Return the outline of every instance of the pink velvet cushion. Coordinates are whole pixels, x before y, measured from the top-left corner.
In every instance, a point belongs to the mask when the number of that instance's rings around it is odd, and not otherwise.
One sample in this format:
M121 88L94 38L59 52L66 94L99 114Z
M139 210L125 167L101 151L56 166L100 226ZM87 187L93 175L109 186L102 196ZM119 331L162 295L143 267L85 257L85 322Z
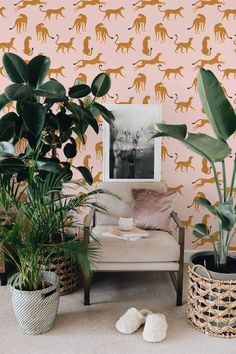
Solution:
M175 194L172 192L160 193L150 189L132 189L133 200L134 200L132 208L131 215L136 221L136 226L142 229L153 230L161 230L166 231L171 233L170 222L170 215L173 209L173 202Z

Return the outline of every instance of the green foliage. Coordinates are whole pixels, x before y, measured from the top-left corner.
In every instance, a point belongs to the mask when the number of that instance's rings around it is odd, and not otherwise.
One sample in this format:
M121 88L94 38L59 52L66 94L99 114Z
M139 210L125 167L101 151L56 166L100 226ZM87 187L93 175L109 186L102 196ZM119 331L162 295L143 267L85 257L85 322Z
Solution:
M12 112L8 112L3 116L1 117L0 122L0 141L7 141L11 140L14 136L15 132L15 128L16 122L18 117L16 113Z
M202 68L199 73L198 78L199 82L198 85L199 94L203 108L206 113L212 128L217 138L221 140L225 141L235 132L236 128L236 118L234 110L224 93L218 80L210 70L206 70Z
M111 80L109 76L105 73L100 73L102 74L97 75L93 81L91 86L91 90L94 96L97 97L101 97L107 94L110 89L111 85Z
M63 228L68 227L72 230L79 225L74 223L78 209L85 206L99 209L103 208L93 202L93 195L97 193L92 191L79 197L63 195L62 188L61 178L52 173L47 175L46 179L34 178L32 182L24 189L24 198L18 199L19 190L19 185L15 179L10 180L3 177L0 180L1 196L5 195L5 201L1 200L1 202L5 207L6 213L9 217L9 209L13 210L11 224L1 223L1 243L10 261L14 263L21 275L22 279L22 290L37 290L39 286L41 277L41 273L48 264L50 257L63 255L70 258L75 262L79 263L84 273L90 273L92 270L91 266L96 260L98 256L98 245L93 241L88 247L81 241L74 238L67 242L54 242L52 238L62 232ZM52 193L56 193L57 197L52 198Z
M69 96L73 98L80 98L88 96L91 92L91 88L87 85L83 84L79 84L74 86L69 89Z
M29 70L27 65L22 58L21 58L17 55L13 53L8 53L3 55L3 64L5 71L12 82L20 84L21 83L28 83L29 79Z
M5 93L1 94L0 95L0 110L4 108L10 101L7 97Z
M32 87L37 88L43 83L47 75L51 62L49 58L42 55L39 55L35 57L28 63L29 75L29 83Z
M63 102L66 98L66 91L63 85L56 80L52 80L45 83L38 87L39 88L34 91L34 94L37 96L54 99L56 103L57 102Z
M236 173L236 159L235 157L229 192L228 194L225 160L231 153L231 148L226 141L236 130L236 116L233 108L224 93L219 82L212 72L204 69L200 69L198 79L198 88L202 104L216 137L214 138L205 134L193 134L188 132L186 124L180 125L157 124L157 129L152 138L165 137L171 137L178 140L188 148L202 157L208 160L211 165L214 176L219 199L217 205L213 206L210 201L205 198L196 198L196 202L210 211L218 220L220 237L218 242L213 241L214 254L214 258L218 267L226 265L229 247L235 234L235 214L236 206L232 197ZM193 233L197 238L209 237L213 236L204 224L196 224ZM215 163L221 162L223 182L223 194L221 188Z
M98 134L99 127L96 119L100 113L111 125L114 119L113 114L95 100L108 93L111 85L110 78L106 73L99 74L93 81L91 87L82 83L72 86L67 93L66 89L59 81L52 79L45 82L50 65L50 59L42 55L35 56L27 65L22 58L12 53L4 53L3 58L3 65L5 71L12 82L0 96L0 110L11 101L16 101L16 112L9 112L0 118L0 204L5 222L0 224L0 231L1 243L10 260L15 263L20 275L23 290L34 290L38 289L41 273L51 255L64 255L79 263L85 273L91 272L91 265L96 258L97 252L97 244L84 245L83 241L73 240L66 242L65 228L75 226L74 219L80 210L86 207L104 210L106 208L93 201L93 197L97 194L99 190L91 191L78 195L77 188L73 196L64 195L63 190L70 182L86 189L86 183L92 185L93 179L90 171L83 166L74 166L68 160L76 157L78 152L76 142L78 138L85 144L84 136L89 126ZM16 145L23 137L26 148L20 154L16 154ZM72 181L73 171L80 171L81 177L80 181ZM59 110L54 110L54 104L58 104Z
M93 181L92 175L91 174L89 170L83 166L81 166L77 167L77 168L87 182L88 184L92 185Z
M207 236L208 238L209 236L209 231L204 223L199 223L195 225L195 230L193 232L194 236L198 238L199 239L200 239Z
M57 153L61 148L66 159L74 158L77 154L75 139L79 138L84 145L84 135L90 126L98 135L99 127L96 119L100 113L105 120L112 124L115 117L104 106L96 102L96 98L107 94L111 85L110 77L106 73L102 73L95 77L91 86L80 83L71 87L67 95L65 87L59 81L52 79L50 81L44 82L50 66L50 59L42 55L35 56L27 65L18 55L11 53L5 53L3 57L3 65L6 72L12 83L6 87L5 92L0 95L0 110L7 104L12 101L16 101L17 113L11 112L3 116L0 120L0 142L8 141L12 140L14 145L23 137L27 142L27 149L20 157L24 162L26 166L32 165L36 173L41 171L48 172L53 171L58 173L63 169L61 166L66 163L67 175L73 176L72 170L77 168L66 161L62 160L63 153ZM91 185L91 173L83 171L82 175ZM58 113L54 113L52 109L55 103L60 104L60 109ZM26 180L32 177L33 171L24 174ZM30 149L34 152L29 155L26 151ZM79 99L72 103L71 99ZM93 93L93 97L88 96ZM51 157L47 157L50 152ZM55 157L59 155L60 159Z
M45 121L45 110L43 106L39 103L27 102L25 102L23 106L22 117L26 127L27 127L29 131L33 136L38 137L42 132L44 127Z
M0 157L12 157L16 154L14 146L11 143L7 142L0 142Z
M154 138L159 137L171 137L178 140L191 150L205 158L212 163L219 161L221 161L230 154L231 150L228 145L224 142L202 133L194 134L187 132L187 125L176 125L176 126L164 124L157 124L157 128L161 130L153 135Z

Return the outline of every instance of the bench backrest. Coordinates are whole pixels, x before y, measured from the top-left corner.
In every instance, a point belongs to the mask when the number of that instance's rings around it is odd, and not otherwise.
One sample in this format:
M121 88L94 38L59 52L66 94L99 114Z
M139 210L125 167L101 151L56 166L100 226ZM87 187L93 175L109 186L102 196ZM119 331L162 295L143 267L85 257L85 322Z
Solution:
M129 217L133 201L132 194L132 189L151 189L158 192L166 192L166 184L159 182L102 182L97 185L97 188L100 188L108 190L113 193L118 194L121 200L108 195L100 194L97 198L97 202L103 204L108 209L108 213L102 212L96 212L96 219L95 221L96 225L117 225L120 217Z

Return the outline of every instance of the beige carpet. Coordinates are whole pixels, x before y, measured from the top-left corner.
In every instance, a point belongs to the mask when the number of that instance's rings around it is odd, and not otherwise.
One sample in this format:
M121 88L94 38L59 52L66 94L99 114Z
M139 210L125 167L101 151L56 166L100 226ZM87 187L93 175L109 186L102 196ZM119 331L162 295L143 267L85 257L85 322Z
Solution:
M7 354L98 354L150 354L154 353L175 354L236 354L236 339L220 339L204 335L191 327L186 320L186 306L175 307L175 294L168 273L125 273L123 274L108 274L100 275L95 281L92 291L92 304L89 308L82 305L83 298L81 289L71 294L61 298L57 321L53 329L44 335L36 336L28 336L21 333L15 320L10 301L9 288L0 286L0 354ZM163 342L150 344L143 341L142 336L142 329L131 335L123 335L117 332L114 325L119 316L132 306L149 309L166 314L169 327L167 337Z

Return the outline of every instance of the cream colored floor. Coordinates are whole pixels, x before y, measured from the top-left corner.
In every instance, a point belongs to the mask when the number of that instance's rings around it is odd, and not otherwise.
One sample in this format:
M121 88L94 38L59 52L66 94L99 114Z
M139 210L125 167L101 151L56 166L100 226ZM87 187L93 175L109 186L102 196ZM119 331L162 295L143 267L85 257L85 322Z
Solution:
M89 308L83 306L82 289L61 298L57 321L53 329L44 335L36 336L28 336L21 333L15 320L10 301L9 288L0 286L0 354L7 354L117 354L150 354L154 353L175 354L236 354L236 339L220 339L204 335L191 327L186 320L186 306L175 307L175 295L168 273L125 273L123 274L107 274L101 275L95 281L92 292L92 304ZM143 341L142 336L142 329L131 335L123 335L117 332L114 325L119 316L132 306L139 308L146 308L166 314L169 327L167 337L163 342L150 344Z

